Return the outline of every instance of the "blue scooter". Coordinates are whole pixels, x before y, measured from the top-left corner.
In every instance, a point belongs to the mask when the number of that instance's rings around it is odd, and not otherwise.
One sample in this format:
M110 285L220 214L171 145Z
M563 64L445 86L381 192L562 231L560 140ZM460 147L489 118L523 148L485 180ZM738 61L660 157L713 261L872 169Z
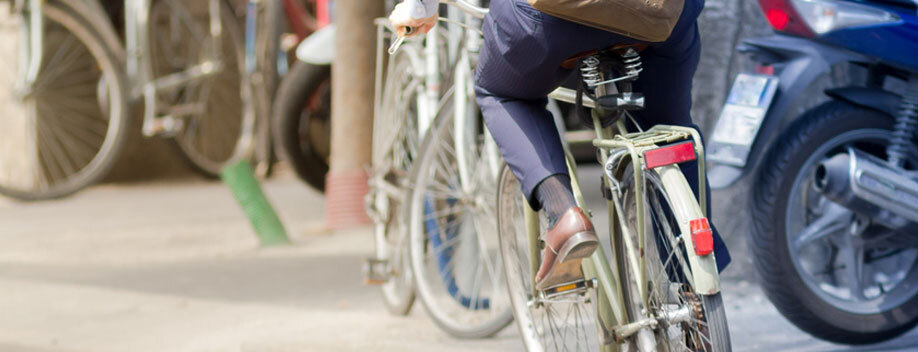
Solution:
M749 243L764 291L781 313L796 326L821 339L848 344L873 343L898 336L918 324L918 136L918 2L911 0L759 0L763 13L776 33L772 36L747 39L737 48L759 64L755 72L738 75L708 144L709 176L713 188L724 188L745 177L754 177L751 201L753 224ZM823 103L798 115L799 108L810 102L817 80L835 68L849 71L852 83L824 90Z

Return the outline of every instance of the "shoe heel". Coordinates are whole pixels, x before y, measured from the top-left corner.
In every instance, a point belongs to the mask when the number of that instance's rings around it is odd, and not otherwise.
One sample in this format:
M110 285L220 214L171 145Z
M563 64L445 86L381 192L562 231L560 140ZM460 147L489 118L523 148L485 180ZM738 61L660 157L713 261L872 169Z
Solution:
M559 262L564 262L575 259L581 259L590 256L596 249L599 243L595 233L591 231L586 231L577 233L567 239L558 253L558 258Z

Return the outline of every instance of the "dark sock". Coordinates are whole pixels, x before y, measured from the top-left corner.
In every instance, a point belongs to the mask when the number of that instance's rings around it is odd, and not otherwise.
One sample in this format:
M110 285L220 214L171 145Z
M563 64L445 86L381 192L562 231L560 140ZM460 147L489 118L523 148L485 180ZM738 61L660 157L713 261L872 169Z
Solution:
M542 181L536 188L536 196L548 220L548 229L553 228L556 223L565 211L576 205L572 192L569 175L558 174L550 176Z

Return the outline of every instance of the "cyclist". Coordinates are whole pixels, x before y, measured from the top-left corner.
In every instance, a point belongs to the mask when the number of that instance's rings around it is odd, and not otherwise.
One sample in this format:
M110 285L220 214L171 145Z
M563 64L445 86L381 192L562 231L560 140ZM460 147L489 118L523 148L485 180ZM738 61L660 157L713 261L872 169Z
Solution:
M546 243L550 250L544 251L542 264L536 276L536 286L540 289L575 279L576 273L553 270L560 261L590 256L598 243L591 221L575 203L559 133L546 106L548 94L562 84L572 72L572 68L563 67L562 63L579 54L620 44L647 44L641 55L644 69L632 88L645 96L646 108L635 114L644 129L658 123L694 127L690 115L692 79L699 61L700 41L696 19L703 7L704 0L685 0L683 11L669 38L663 42L647 43L610 32L558 18L535 9L525 0L492 0L483 24L484 45L481 49L475 79L476 99L482 111L485 122L510 167L521 183L523 191L533 209L543 210L549 222ZM438 0L405 0L394 8L389 18L391 24L400 35L405 35L407 26L417 29L409 34L427 33L438 20ZM731 261L723 240L714 229L715 253L719 271ZM697 162L682 165L682 170L697 196Z

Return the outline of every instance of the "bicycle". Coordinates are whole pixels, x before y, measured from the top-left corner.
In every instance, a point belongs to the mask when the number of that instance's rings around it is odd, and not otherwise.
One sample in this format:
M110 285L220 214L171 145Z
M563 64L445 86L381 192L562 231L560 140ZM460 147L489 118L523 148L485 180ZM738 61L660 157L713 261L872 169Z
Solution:
M446 52L451 55L449 80L451 84L438 105L436 118L431 121L411 168L406 206L409 232L407 246L416 291L432 320L443 330L454 336L462 338L480 338L494 335L512 322L512 312L503 277L496 239L495 204L496 184L501 158L495 143L483 125L479 111L473 98L473 70L481 40L480 24L487 10L470 1L443 1L449 12L441 20L452 26L443 30L447 37ZM427 35L426 41L437 40L438 35ZM433 50L429 43L426 49Z
M2 105L0 148L0 194L23 200L40 200L67 196L102 178L120 155L130 125L127 92L128 83L121 68L125 54L118 44L118 37L112 27L94 19L105 15L98 3L67 0L53 1L31 1L0 2L0 27L5 56L0 82L11 93Z
M239 159L250 159L254 151L256 135L256 119L253 87L244 65L245 60L242 33L231 4L223 0L214 0L190 2L174 0L128 0L125 4L125 37L127 52L126 72L131 81L131 96L144 102L143 134L147 137L162 135L170 137L192 167L206 176L217 176L223 165Z
M519 191L520 184L507 166L502 170L497 192L499 241L514 314L525 345L530 350L638 350L642 351L679 350L729 351L730 341L713 250L712 234L705 213L704 153L699 133L687 127L657 125L645 131L629 132L626 122L630 119L629 111L641 109L644 103L639 93L631 91L631 84L640 74L640 57L635 47L623 46L606 49L582 59L581 70L585 88L578 92L561 87L550 95L556 99L592 108L592 114L585 122L591 123L597 137L591 142L599 151L599 160L604 169L601 192L606 200L610 219L608 244L601 246L590 258L561 264L568 270L580 270L584 278L539 290L533 285L544 245L545 220L529 207ZM699 170L699 196L698 201L677 164L697 159ZM575 198L579 206L586 209L577 176L576 166L568 146L564 143Z
M2 66L19 69L3 76L15 97L5 106L13 110L4 115L5 131L10 134L0 155L0 193L23 200L36 200L62 197L73 193L103 178L119 157L130 125L129 104L142 99L144 103L142 133L147 137L158 135L170 137L192 166L208 175L216 175L223 164L250 155L253 142L255 117L252 105L252 89L242 67L241 33L230 5L222 0L187 2L175 0L129 0L124 3L124 44L109 18L109 14L95 1L63 0L24 0L5 2L9 15L1 26L6 29L8 39L14 35L21 39L7 41L20 47L7 51L20 53L3 58L19 62Z
M368 259L366 265L366 283L380 285L386 307L395 315L404 315L409 312L415 299L414 284L407 247L408 218L404 210L405 196L408 192L412 163L416 160L421 141L436 114L440 98L444 94L442 82L447 80L451 59L446 51L447 35L440 28L424 42L414 41L403 46L386 60L386 48L394 41L386 19L377 19L377 61L372 163L369 173L370 191L366 198L367 213L375 223L376 255Z

